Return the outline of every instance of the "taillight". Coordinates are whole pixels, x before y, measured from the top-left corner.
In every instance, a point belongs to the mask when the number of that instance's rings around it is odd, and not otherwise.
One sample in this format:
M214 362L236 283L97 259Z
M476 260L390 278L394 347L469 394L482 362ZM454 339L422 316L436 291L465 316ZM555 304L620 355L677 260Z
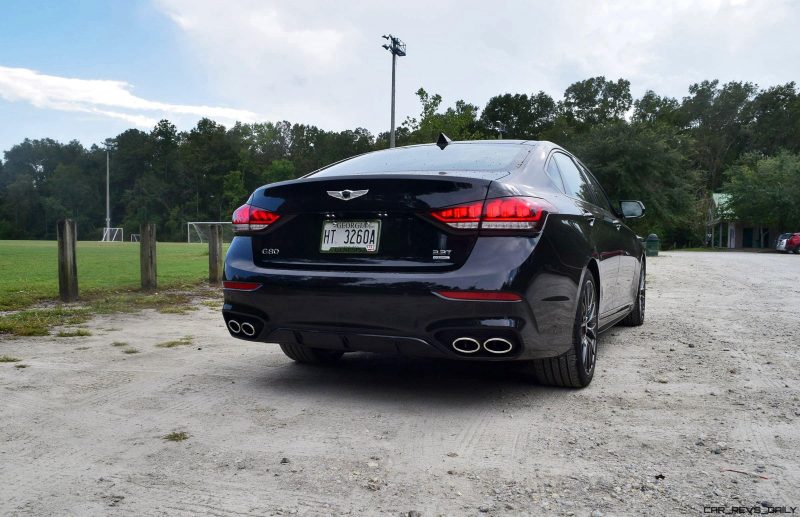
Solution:
M469 204L434 210L429 214L436 219L454 228L463 229L477 229L480 221L481 212L483 207L482 201Z
M273 212L246 204L244 204L235 210L232 217L233 229L235 233L243 233L262 230L266 228L278 220L280 216Z
M540 198L524 197L491 198L485 201L437 209L430 212L431 216L453 228L460 229L478 229L490 231L506 231L511 230L540 231L548 214L558 211L551 204Z
M543 204L532 198L513 197L487 200L484 207L481 228L493 230L511 230L515 229L530 230L535 230L538 223L542 221L546 214Z

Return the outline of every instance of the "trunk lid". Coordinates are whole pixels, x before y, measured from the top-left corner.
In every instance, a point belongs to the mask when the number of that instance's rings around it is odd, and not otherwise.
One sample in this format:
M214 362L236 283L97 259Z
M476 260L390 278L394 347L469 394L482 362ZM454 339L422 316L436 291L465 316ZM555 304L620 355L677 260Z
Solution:
M431 209L484 200L492 181L504 174L459 173L442 174L364 175L332 178L312 177L270 185L256 190L249 204L281 214L279 222L265 232L253 236L255 263L263 267L309 269L401 271L406 270L443 270L457 268L465 262L477 238L477 232L457 232L427 217ZM365 243L374 236L376 248L374 252L346 250L334 247L335 252L322 250L330 247L331 230L347 232L363 229Z

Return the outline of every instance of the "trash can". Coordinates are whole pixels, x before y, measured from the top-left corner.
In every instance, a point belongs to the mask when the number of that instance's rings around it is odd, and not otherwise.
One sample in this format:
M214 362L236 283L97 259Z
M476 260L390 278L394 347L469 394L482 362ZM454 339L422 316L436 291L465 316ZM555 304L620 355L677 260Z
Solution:
M645 240L645 246L646 256L650 257L653 256L658 256L660 245L660 240L656 234L649 234Z

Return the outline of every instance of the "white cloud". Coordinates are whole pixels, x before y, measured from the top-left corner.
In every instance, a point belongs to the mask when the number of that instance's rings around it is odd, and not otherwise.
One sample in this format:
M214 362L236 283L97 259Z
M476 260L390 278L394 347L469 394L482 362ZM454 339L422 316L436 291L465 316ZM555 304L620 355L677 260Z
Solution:
M121 81L69 78L47 75L25 68L12 68L0 66L0 98L10 101L27 102L38 108L95 114L99 116L120 119L139 127L152 127L161 118L188 116L207 117L226 122L239 120L247 122L256 121L257 115L250 111L220 107L173 104L144 99L133 94L131 85Z
M764 86L788 82L800 75L800 47L795 42L796 27L800 25L800 4L793 0L559 0L501 0L490 2L447 0L407 0L403 2L235 0L152 0L174 22L194 64L205 69L217 93L226 101L256 107L269 120L285 119L316 124L331 130L364 126L376 132L389 128L390 55L381 48L381 34L392 31L408 43L408 55L398 61L398 122L420 110L413 92L420 87L444 95L446 105L460 98L482 106L490 96L500 93L546 91L558 99L570 83L596 75L630 79L635 96L649 89L679 98L687 94L689 84L707 79L752 81Z

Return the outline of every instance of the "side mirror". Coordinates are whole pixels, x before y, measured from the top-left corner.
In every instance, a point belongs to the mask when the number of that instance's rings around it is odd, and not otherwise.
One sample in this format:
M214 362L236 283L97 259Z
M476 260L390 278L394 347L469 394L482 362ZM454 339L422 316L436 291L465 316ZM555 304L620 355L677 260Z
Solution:
M643 217L645 214L645 208L642 202L638 201L630 200L624 200L620 202L620 206L622 214L626 219L634 219Z

